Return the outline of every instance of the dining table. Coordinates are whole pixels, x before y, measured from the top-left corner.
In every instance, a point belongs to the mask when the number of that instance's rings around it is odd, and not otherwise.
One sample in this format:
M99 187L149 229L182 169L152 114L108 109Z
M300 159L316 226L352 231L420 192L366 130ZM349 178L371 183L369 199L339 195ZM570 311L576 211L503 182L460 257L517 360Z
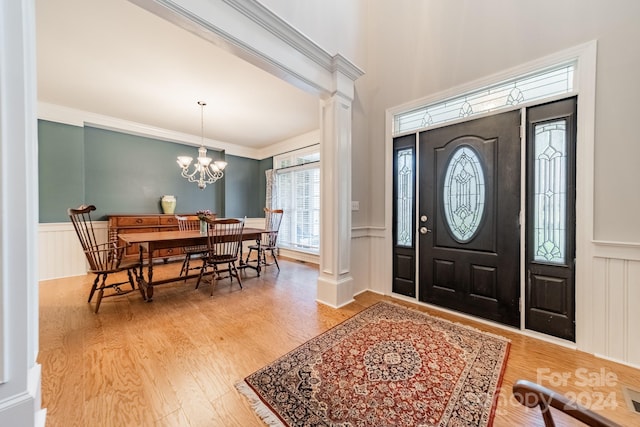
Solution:
M189 274L156 280L153 279L154 253L161 249L178 248L193 246L207 246L207 235L197 230L191 231L176 231L169 231L118 234L119 239L127 245L138 244L140 264L136 272L136 280L143 296L148 302L153 300L154 286L197 277L200 274ZM242 235L242 241L255 241L259 244L264 229L244 227ZM252 268L256 270L258 277L260 274L260 262L254 266L244 262L242 254L242 246L241 244L239 257L240 261L238 268ZM147 272L145 278L144 271L145 263Z

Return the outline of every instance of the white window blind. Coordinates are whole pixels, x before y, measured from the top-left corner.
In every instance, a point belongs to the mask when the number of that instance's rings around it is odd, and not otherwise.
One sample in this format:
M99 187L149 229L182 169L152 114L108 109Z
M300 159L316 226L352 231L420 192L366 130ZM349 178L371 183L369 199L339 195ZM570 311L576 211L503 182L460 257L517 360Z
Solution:
M304 149L298 150L274 157L275 179L275 207L284 209L284 213L278 236L278 246L315 253L319 253L320 229L320 159L319 146L315 145Z

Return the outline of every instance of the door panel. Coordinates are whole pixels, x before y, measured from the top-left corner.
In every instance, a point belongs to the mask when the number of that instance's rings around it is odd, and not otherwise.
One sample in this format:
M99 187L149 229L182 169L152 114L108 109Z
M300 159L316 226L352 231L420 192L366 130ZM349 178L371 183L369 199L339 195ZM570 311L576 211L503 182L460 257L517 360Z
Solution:
M428 219L420 224L419 245L420 263L419 300L514 326L519 326L520 268L520 239L519 222L520 200L520 141L519 136L520 114L519 110L423 132L419 134L420 178L419 215Z

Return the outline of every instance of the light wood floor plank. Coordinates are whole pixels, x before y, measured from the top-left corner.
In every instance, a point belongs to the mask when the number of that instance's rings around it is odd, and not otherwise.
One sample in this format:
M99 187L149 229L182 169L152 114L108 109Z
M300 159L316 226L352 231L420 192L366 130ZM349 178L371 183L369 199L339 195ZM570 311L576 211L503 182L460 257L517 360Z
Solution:
M517 379L542 380L544 385L592 404L605 403L601 413L625 426L640 425L640 416L627 409L622 389L624 384L640 391L640 371L577 351L524 336L516 332L369 292L357 296L354 303L337 310L315 302L318 270L313 266L282 259L280 273L271 266L260 279L250 270L243 277L244 290L226 280L219 281L211 298L208 282L195 291L195 280L158 286L152 303L143 301L138 292L119 297L103 299L99 314L93 313L94 305L86 302L93 277L87 276L44 281L40 285L40 350L38 359L42 366L42 406L47 408L47 427L68 426L263 426L246 401L234 388L235 383L268 363L380 300L388 300L509 338L512 342L496 412L495 426L543 426L539 411L526 409L513 399L510 388ZM617 381L581 385L579 375L596 374L600 372L616 375ZM154 278L175 274L181 264L157 265ZM560 413L556 421L559 426L581 425ZM555 376L569 376L563 384L550 384ZM601 396L608 397L606 401L597 401Z

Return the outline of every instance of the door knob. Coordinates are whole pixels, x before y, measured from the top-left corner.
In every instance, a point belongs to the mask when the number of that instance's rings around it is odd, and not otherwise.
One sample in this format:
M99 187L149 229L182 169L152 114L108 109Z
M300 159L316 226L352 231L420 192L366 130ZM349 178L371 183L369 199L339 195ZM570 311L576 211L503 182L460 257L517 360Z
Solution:
M426 234L431 232L431 230L426 227L420 227L419 232L422 234Z
M426 222L428 219L429 218L425 215L423 215L420 217L420 221L422 222Z

